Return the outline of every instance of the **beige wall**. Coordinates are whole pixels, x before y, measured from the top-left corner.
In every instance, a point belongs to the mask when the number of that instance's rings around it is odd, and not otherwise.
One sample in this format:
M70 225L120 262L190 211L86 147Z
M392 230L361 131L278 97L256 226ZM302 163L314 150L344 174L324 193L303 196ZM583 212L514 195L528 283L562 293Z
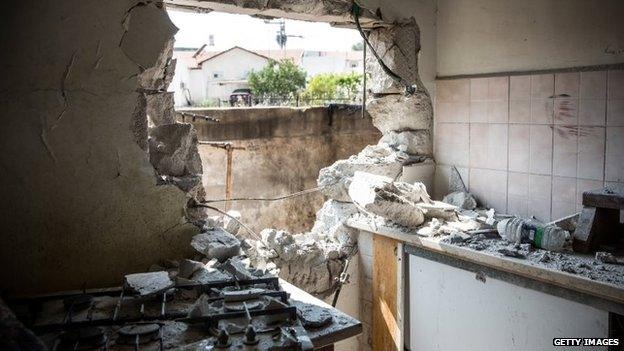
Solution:
M194 109L194 113L218 117L221 121L217 124L195 121L199 141L230 141L234 146L245 150L233 150L233 197L276 197L315 187L319 169L330 165L337 160L346 158L361 151L366 145L377 143L381 135L372 125L370 117L362 119L360 109L336 110L332 117L326 107L308 108L272 108ZM242 213L243 222L258 232L265 228L287 229L292 232L303 232L311 229L316 213L322 206L324 199L319 192L275 202L258 201L233 203L231 208ZM203 182L209 199L222 199L225 195L226 163L226 150L202 144L199 149L204 169Z
M435 193L438 198L447 192L450 165L457 166L466 184L482 203L501 212L526 216L533 215L544 221L560 218L581 209L582 191L599 188L609 183L624 183L624 75L624 70L613 70L484 78L439 80L436 109L434 154L437 162Z
M141 69L135 61L154 64L164 45L170 23L165 12L152 5L140 6L129 12L136 1L107 2L75 0L59 2L23 1L7 3L2 10L0 49L5 53L0 68L2 76L0 80L2 125L0 129L0 182L2 186L0 208L0 288L8 292L38 292L73 288L107 286L121 283L124 274L144 270L160 259L179 257L190 253L189 241L197 228L183 222L185 194L173 186L156 186L156 176L146 154L136 143L131 131L132 115L137 103L137 75ZM130 12L133 19L124 40L144 38L127 53L119 45L124 32L124 19ZM143 20L149 21L151 25L140 25Z
M621 21L624 16L624 2L619 0L607 0L599 1L577 0L438 0L437 39L437 76L447 76L482 73L535 70L616 63L624 63L624 26Z

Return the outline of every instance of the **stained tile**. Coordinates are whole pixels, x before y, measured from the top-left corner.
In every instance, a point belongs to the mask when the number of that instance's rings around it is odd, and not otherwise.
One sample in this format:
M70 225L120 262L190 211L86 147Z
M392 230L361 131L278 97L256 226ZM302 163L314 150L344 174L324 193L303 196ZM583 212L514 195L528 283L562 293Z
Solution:
M528 201L529 203L528 197L508 194L508 199L507 212L510 214L522 217L528 217Z
M570 72L566 73L559 73L555 75L555 96L560 97L577 98L579 95L579 86L580 74L577 72Z
M553 151L553 175L561 176L576 177L578 154L578 127L575 125L559 125L554 128L553 142L554 140Z
M554 124L578 124L578 99L555 99L554 104Z
M552 180L552 198L553 202L568 202L574 204L576 201L576 193L577 179L572 177L559 177L555 176Z
M549 221L551 217L551 191L552 181L551 176L548 176L529 174L529 208L528 215L533 216L543 221Z
M529 185L529 174L526 173L510 172L508 174L508 192L510 196L512 195L522 197L528 197L529 191L528 193Z

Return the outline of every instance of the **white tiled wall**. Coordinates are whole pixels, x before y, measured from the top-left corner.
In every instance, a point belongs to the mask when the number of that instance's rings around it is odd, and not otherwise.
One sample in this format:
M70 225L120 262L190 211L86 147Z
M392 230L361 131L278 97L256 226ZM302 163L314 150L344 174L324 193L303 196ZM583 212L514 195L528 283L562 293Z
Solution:
M466 79L441 80L437 82L434 136L434 151L437 165L434 193L438 199L448 191L448 177L452 164L457 167L465 183L483 204L498 211L525 216L533 216L546 221L574 213L581 208L582 191L603 187L607 183L624 183L624 71L614 70Z

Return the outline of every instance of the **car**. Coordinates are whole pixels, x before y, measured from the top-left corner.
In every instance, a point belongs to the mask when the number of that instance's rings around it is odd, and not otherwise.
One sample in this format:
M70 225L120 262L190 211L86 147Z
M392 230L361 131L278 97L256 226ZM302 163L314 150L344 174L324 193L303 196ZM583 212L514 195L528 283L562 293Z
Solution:
M240 89L236 89L230 94L229 101L231 106L252 106L252 98L253 96L251 90L252 89L242 88Z

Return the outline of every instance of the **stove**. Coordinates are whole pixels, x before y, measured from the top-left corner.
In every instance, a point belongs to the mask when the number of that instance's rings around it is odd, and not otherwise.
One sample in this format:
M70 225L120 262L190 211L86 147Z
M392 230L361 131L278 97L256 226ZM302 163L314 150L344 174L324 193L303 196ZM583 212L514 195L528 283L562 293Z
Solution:
M60 293L34 297L9 299L9 304L19 319L39 336L49 349L55 351L74 350L168 350L172 349L197 350L313 350L313 344L302 322L301 311L289 302L289 294L282 290L277 277L262 277L245 280L226 280L207 283L179 282L172 287L152 294L140 295L125 286L71 293Z

